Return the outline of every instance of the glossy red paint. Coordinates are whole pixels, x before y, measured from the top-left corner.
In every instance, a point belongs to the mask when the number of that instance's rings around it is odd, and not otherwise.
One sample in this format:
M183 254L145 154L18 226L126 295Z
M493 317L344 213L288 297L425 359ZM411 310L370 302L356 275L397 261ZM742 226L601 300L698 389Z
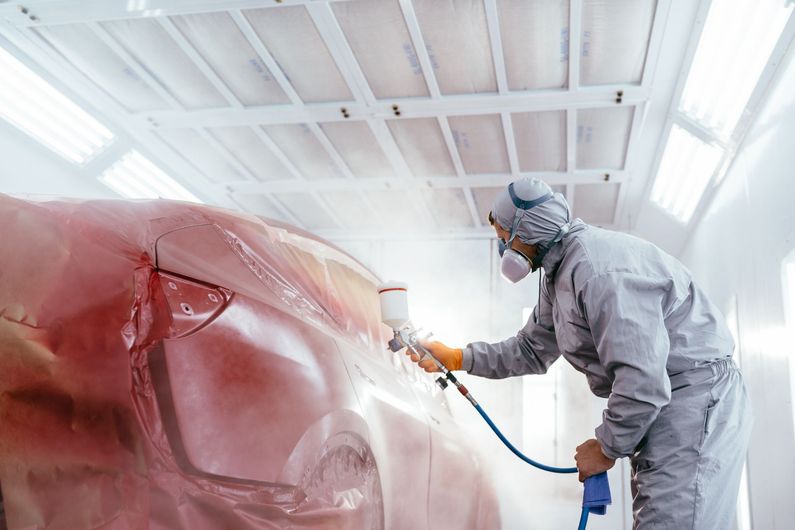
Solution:
M279 223L208 207L161 201L77 201L27 202L0 195L0 422L0 480L8 528L86 529L425 528L499 528L497 505L481 465L464 444L439 388L413 364L384 350L389 331L380 323L375 276L345 253L307 233Z

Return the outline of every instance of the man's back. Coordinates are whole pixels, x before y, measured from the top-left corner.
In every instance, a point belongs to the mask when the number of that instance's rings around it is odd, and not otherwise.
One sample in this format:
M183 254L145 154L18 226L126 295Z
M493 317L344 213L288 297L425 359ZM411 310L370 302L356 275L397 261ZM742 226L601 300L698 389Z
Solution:
M670 342L666 366L668 374L674 374L730 356L733 350L733 341L721 313L693 281L689 271L677 260L650 243L630 235L575 223L573 233L561 245L559 261L551 277L557 311L570 317L580 316L590 329L597 321L605 321L601 313L612 311L622 312L621 317L629 321L644 318L643 299L650 299L659 304L663 323ZM556 318L556 333L565 343L569 325ZM659 326L660 322L648 321L645 326ZM642 356L647 352L624 352Z

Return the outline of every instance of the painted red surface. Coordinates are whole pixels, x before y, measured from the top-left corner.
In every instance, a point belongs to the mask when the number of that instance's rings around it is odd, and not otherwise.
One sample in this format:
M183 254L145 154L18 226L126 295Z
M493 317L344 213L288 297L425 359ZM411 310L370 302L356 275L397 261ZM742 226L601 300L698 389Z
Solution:
M480 464L461 441L443 395L414 364L385 350L389 330L378 321L377 279L349 256L311 235L279 223L207 207L160 201L27 202L0 195L0 479L9 529L47 529L462 528L499 528L497 506Z

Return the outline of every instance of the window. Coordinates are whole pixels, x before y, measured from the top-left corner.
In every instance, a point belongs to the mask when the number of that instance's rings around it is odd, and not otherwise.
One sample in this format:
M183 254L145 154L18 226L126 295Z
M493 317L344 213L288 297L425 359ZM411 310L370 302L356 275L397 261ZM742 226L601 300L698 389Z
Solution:
M114 137L110 131L90 115L28 68L6 50L0 48L0 70L2 77L0 84L0 118L4 119L34 138L50 149L74 163L82 164L93 157L112 141Z
M768 65L775 65L778 58L785 53L791 35L783 33L793 10L792 3L779 0L712 0L687 76L684 80L681 97L674 100L671 110L671 132L663 149L650 199L685 225L689 223L711 182L718 182L734 155L734 151L750 125L750 120L741 120L743 114L754 110L749 104L755 91L766 89L766 83L759 83Z
M706 143L674 123L671 130L654 185L651 196L654 201L683 223L687 223L694 212L699 200L716 170L723 154L720 148Z
M700 123L724 137L731 135L746 105L782 31L787 22L792 6L780 0L719 0L712 3L687 80L680 104L680 110Z

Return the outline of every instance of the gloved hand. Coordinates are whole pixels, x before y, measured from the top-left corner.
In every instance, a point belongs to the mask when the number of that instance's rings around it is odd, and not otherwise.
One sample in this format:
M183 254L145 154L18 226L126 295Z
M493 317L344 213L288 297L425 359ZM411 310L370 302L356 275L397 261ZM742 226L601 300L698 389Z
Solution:
M421 345L424 347L449 370L460 370L462 366L463 356L462 349L455 348L451 348L438 341L429 342L425 341L421 341ZM438 372L439 370L435 363L430 359L420 360L420 356L413 354L406 348L406 354L410 356L412 361L419 363L419 366L429 373Z

